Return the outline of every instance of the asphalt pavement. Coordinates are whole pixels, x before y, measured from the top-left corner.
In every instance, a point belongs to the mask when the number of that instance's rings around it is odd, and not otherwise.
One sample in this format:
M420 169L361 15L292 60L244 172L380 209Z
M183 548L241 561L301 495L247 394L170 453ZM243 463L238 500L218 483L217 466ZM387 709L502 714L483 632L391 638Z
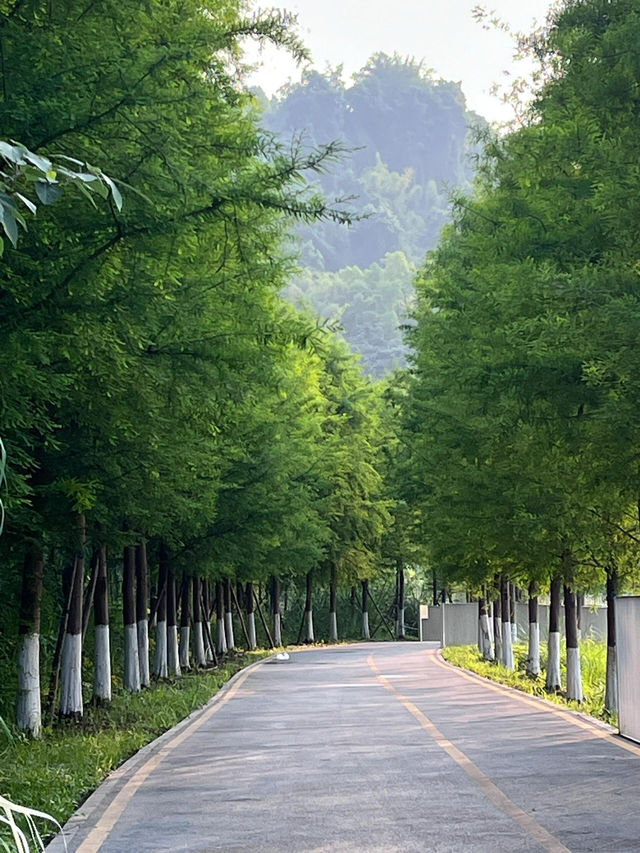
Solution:
M108 778L66 826L69 853L146 853L150 851L264 851L268 853L404 853L477 851L481 853L591 851L640 851L640 748L614 734L610 728L546 702L505 689L450 667L428 643L364 643L292 652L288 661L263 660L237 676L208 706L144 749ZM53 853L64 850L59 838L48 849Z

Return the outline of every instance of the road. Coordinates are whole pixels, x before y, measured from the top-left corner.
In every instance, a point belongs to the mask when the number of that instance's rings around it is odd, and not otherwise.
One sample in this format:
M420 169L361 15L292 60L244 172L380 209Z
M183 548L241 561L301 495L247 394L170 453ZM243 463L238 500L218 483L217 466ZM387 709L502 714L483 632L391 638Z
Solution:
M108 779L68 825L70 853L141 853L145 851L279 851L326 853L452 852L561 851L640 851L640 747L611 734L611 730L544 702L510 691L450 667L425 643L362 644L294 652L287 662L264 661L240 674L207 708L149 746ZM58 839L49 850L63 850Z

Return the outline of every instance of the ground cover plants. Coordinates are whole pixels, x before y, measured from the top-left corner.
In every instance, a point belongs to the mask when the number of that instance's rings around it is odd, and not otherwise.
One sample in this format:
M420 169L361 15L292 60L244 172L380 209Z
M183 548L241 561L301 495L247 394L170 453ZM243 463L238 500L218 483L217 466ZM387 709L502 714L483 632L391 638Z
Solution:
M498 662L484 660L476 646L460 646L443 648L442 653L445 660L454 665L471 671L491 680L580 711L615 725L617 721L616 715L607 713L604 708L607 647L605 643L590 639L581 640L581 656L584 699L581 703L568 699L563 691L550 692L545 689L546 651L543 644L541 648L541 674L534 678L526 672L526 663L528 651L526 643L514 643L515 669L511 671ZM561 647L561 672L564 684L566 677L566 647L564 642Z
M132 694L123 691L115 695L109 708L88 707L81 725L70 724L44 730L42 738L33 741L8 729L0 731L0 791L13 802L47 812L63 824L93 790L123 761L207 702L234 674L247 665L271 653L265 650L239 654L214 669L186 674L179 680L159 682L151 689ZM50 827L40 826L41 831L48 831ZM3 835L0 829L0 850Z

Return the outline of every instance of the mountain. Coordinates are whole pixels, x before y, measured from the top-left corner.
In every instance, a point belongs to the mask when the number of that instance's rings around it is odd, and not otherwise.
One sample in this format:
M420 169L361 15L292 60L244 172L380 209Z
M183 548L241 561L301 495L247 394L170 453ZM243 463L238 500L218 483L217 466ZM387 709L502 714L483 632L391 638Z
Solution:
M473 175L471 125L483 126L482 118L469 112L459 84L436 79L423 65L400 57L377 54L346 84L339 69L306 73L301 83L287 85L270 100L264 99L264 127L287 141L301 138L308 146L338 140L350 150L330 171L316 178L326 196L353 197L352 208L363 218L350 228L329 223L298 229L301 273L288 289L292 298L309 301L320 315L340 318L351 346L361 352L365 369L377 376L403 362L404 350L397 322L402 322L412 291L405 285L428 250L435 246L449 212L451 190L469 186ZM398 276L395 287L389 283L389 277Z

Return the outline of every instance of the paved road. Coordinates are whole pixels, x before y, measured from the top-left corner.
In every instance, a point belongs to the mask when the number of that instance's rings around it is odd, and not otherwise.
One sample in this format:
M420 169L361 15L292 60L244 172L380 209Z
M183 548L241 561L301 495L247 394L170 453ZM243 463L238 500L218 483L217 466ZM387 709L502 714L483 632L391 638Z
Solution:
M318 853L446 852L559 851L640 851L640 748L577 716L469 676L444 664L433 647L401 643L355 645L293 653L287 663L264 662L245 671L207 709L148 747L110 778L86 803L82 814L70 824L70 853L142 853L146 851L314 851Z

